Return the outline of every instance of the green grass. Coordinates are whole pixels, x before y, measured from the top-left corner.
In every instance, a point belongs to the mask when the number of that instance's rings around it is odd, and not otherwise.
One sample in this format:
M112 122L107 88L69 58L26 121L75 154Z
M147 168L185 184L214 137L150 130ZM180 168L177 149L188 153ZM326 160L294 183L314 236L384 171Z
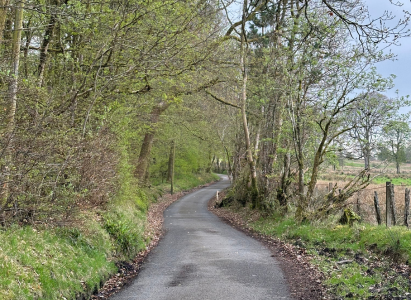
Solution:
M373 179L373 183L380 184L385 184L385 183L390 181L391 182L395 185L411 185L411 178L395 177L389 177L383 176L385 177L378 177Z
M87 289L90 294L101 282L116 270L114 263L107 259L110 255L111 248L108 235L94 224L88 229L94 232L87 237L74 229L63 229L37 230L31 227L14 227L0 233L1 244L0 249L0 299L60 299L64 298L73 299Z
M411 259L411 231L403 227L395 227L388 229L383 226L376 226L357 224L352 227L340 225L299 225L291 218L272 217L261 219L251 224L252 228L257 231L270 236L275 236L306 249L309 254L313 256L313 261L326 276L325 285L336 295L346 297L352 296L356 299L365 299L376 294L385 295L392 297L402 295L411 292L410 282L407 278L395 272L390 263L392 261L405 262ZM366 258L367 264L356 261L355 256ZM336 262L351 259L352 263L340 265Z

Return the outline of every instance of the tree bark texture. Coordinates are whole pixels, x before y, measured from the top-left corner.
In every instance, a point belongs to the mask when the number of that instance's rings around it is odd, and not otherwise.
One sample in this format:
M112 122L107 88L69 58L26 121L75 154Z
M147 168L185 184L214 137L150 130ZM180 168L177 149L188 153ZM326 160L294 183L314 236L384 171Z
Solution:
M248 5L248 1L244 0L243 6L242 25L241 34L240 57L240 62L242 77L242 94L241 92L242 99L241 108L242 122L244 133L246 147L247 159L249 166L250 170L251 182L251 198L253 207L256 208L258 207L258 194L257 177L256 166L251 147L250 135L248 125L247 115L246 111L247 97L247 79L248 81L247 72L246 61L247 49L246 34L246 30L245 26L247 17L246 13Z
M12 63L11 78L8 91L8 108L7 114L8 114L6 134L7 139L7 143L5 154L5 173L7 174L3 186L2 194L0 200L0 215L3 215L4 210L8 203L9 193L9 182L11 178L11 172L13 168L13 153L14 145L13 138L15 127L15 118L17 106L17 96L18 88L19 68L20 56L21 40L21 36L23 24L23 15L24 1L20 0L15 10L14 28L12 46ZM4 223L4 217L0 217L0 222Z
M173 140L171 143L169 156L168 167L167 181L170 182L171 182L173 173L174 157L175 145Z
M378 195L377 191L374 191L374 205L376 212L376 218L378 225L381 225L382 222L381 217L381 211L380 211Z
M391 184L391 209L393 225L397 225L397 217L396 208L395 197L394 184Z
M284 156L284 161L283 172L282 176L281 181L280 193L278 193L278 199L282 207L287 208L287 191L289 184L289 174L291 161L291 157L290 153L286 153Z
M145 177L149 162L151 150L153 142L156 132L156 126L159 120L162 113L168 108L170 104L163 101L153 108L151 115L150 121L151 129L145 134L143 142L141 148L136 168L134 173L137 179L141 182L143 182Z
M389 227L393 225L395 226L397 222L397 218L395 204L395 200L394 185L390 182L386 182L386 226Z
M392 225L392 221L391 206L391 182L386 182L386 226L389 227Z
M42 43L40 49L40 55L38 68L37 73L38 71L38 77L39 87L42 87L46 62L47 60L48 49L51 41L53 37L54 30L57 20L57 16L55 11L53 11L59 3L59 0L55 0L51 2L50 11L51 9L49 20L45 30Z
M410 202L410 189L406 188L405 191L405 204L404 221L404 225L408 227L409 227L409 220Z
M0 46L2 45L3 41L3 36L6 23L7 15L7 6L9 1L7 0L0 0Z

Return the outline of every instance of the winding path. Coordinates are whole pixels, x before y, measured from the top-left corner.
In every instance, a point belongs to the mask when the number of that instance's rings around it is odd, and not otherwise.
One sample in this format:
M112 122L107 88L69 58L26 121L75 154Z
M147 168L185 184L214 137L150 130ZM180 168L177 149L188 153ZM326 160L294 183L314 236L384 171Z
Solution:
M249 237L226 224L208 210L207 205L208 201L219 191L229 186L228 176L223 176L219 182L210 186L197 191L182 198L169 207L165 212L164 226L167 232L156 248L150 253L139 274L132 284L111 298L111 300L186 300L210 300L291 299L285 279L277 261L272 257L270 251L257 241Z

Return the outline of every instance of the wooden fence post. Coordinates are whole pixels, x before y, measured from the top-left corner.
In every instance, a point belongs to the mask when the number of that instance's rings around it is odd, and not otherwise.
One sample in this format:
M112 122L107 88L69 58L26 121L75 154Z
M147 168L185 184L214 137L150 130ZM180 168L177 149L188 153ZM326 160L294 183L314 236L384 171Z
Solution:
M171 146L171 156L170 154L171 160L171 176L170 180L171 188L171 195L173 195L174 191L174 177L175 159L175 143L173 139Z
M378 225L381 225L381 214L379 204L378 195L377 191L374 191L374 204L376 212L376 217Z
M406 188L405 191L405 206L404 221L404 225L408 227L409 225L409 219L410 201L410 189Z
M389 227L392 225L392 221L391 206L391 182L386 182L386 226Z
M394 227L396 224L397 226L397 217L396 208L395 199L394 186L391 182L391 203L392 219Z
M356 206L357 213L361 218L361 212L360 199L361 193L359 190L357 193L357 197Z

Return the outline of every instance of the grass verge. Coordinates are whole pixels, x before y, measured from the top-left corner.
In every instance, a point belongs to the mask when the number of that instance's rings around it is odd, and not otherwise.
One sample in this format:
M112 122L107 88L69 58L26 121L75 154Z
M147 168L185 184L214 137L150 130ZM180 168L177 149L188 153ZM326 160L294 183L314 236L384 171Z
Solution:
M335 225L331 222L322 224L297 224L293 218L281 216L277 214L258 218L250 218L254 214L247 208L232 208L244 220L244 224L253 230L267 236L276 237L284 241L304 250L310 258L312 264L316 266L325 276L324 284L332 299L343 299L347 298L362 299L409 299L411 291L410 270L408 264L411 260L411 231L404 227L395 227L388 229L383 226L376 226L356 224L352 227L340 225Z

